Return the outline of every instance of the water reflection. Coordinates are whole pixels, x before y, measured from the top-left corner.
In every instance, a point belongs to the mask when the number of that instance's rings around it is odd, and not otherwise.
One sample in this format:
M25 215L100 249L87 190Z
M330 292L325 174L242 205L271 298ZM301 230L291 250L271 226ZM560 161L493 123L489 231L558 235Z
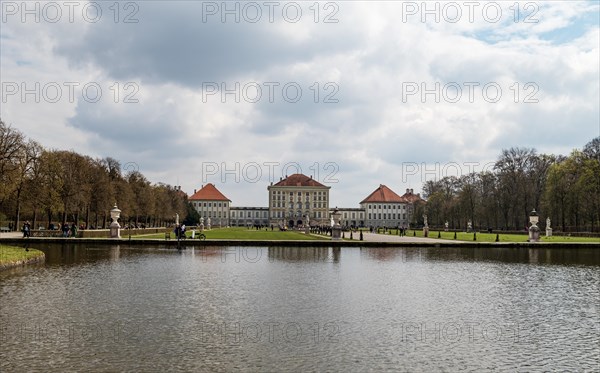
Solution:
M157 255L168 256L176 254L201 260L203 262L259 262L263 261L304 262L326 262L339 263L349 248L315 247L282 247L272 246L267 248L207 246L202 247L182 246L180 250L167 246L146 247L123 245L86 245L70 244L54 245L31 243L27 247L40 249L46 253L46 265L69 265L104 260L115 261L140 255ZM368 247L360 249L361 257L367 260L412 262L425 261L474 261L534 264L577 265L600 266L600 250L593 248L512 248L490 247L450 247L434 248Z
M70 245L40 246L47 253L47 263L36 267L25 267L15 272L0 272L0 372L9 371L341 371L597 371L599 337L598 332L600 261L597 251L584 249L408 248L203 247L178 250L167 247Z
M404 262L419 261L473 261L515 263L544 264L569 265L589 265L596 266L600 265L600 250L593 248L512 248L486 247L450 248L445 247L441 248L362 248L361 251L366 258L380 261L399 260Z
M268 247L268 257L271 261L276 260L287 262L326 262L339 263L342 249L338 247L334 248L331 247L327 248L301 247Z

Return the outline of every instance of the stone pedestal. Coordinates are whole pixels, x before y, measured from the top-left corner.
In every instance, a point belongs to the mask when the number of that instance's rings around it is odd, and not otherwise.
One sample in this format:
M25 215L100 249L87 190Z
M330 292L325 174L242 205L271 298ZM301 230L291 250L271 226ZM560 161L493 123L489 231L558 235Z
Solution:
M341 234L342 228L340 224L341 212L340 214L337 208L336 208L332 214L332 215L331 219L333 223L332 230L331 235L332 233L332 240L340 240L341 238Z
M121 210L117 208L116 202L114 206L110 211L110 214L112 221L109 227L110 229L110 238L121 238L120 233L120 224L117 222L120 217Z
M120 225L118 222L114 222L110 224L110 238L121 238L120 233Z
M337 225L334 225L334 227L332 227L332 240L340 240L341 238L341 226Z
M536 225L532 225L529 229L529 242L539 242L540 232L540 230L538 226Z
M428 237L429 229L428 227L424 227L423 230L423 237Z
M552 228L546 228L546 237L551 237L552 235Z

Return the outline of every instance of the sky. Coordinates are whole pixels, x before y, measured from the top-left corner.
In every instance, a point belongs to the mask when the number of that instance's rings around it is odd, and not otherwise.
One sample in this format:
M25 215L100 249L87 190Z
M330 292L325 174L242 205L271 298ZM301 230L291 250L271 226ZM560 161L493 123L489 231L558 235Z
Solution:
M120 161L124 172L138 170L154 183L178 185L189 194L211 181L237 206L267 206L267 185L299 171L330 187L330 206L355 207L382 183L401 195L409 188L419 193L425 181L492 169L502 148L533 147L540 153L567 154L600 135L600 5L598 1L357 1L235 2L168 1L26 2L1 0L0 79L2 86L0 118L48 148L71 150L94 157L111 157Z

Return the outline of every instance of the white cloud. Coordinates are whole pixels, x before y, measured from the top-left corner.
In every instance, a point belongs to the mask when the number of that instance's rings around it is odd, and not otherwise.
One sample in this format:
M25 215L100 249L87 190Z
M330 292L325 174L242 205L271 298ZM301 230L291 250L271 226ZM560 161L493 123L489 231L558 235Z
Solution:
M321 9L316 23L309 3L303 3L303 18L297 23L288 22L279 15L272 24L264 17L257 23L222 21L217 17L202 23L202 3L172 2L139 2L138 24L114 23L112 11L105 9L101 22L20 22L20 17L8 18L1 29L2 53L0 60L2 82L78 82L75 102L22 102L19 95L7 97L0 111L1 118L47 146L71 149L94 156L112 156L125 163L134 161L151 180L181 185L189 194L206 182L214 182L237 205L266 205L268 162L276 162L274 180L279 180L285 164L298 163L304 173L324 178L332 172L327 163L338 165L337 183L332 183L332 204L353 207L382 182L401 194L407 186L419 191L424 176L405 176L406 162L438 164L493 161L504 146L534 146L541 152L567 152L599 135L599 26L597 20L598 5L593 2L535 2L537 23L514 22L513 2L500 2L503 16L497 23L487 22L481 15L469 23L465 13L458 23L421 21L418 14L403 21L403 2L346 2L337 4L336 23L321 22L336 9ZM430 93L422 103L420 92L403 98L403 86L411 82L428 89L454 82L463 88L460 101L450 103L454 90L442 91L438 103ZM241 91L238 103L232 94L207 94L207 83L232 89L237 81L242 89L257 84L262 88L262 98L255 104ZM103 88L103 99L96 103L85 102L80 88L87 82L96 82ZM496 83L503 91L498 103L488 103L480 90L487 83ZM285 83L294 83L302 89L302 98L294 104L281 92ZM252 161L261 166L262 178L257 183L242 172ZM206 178L202 168L211 162L222 168L223 161L228 168ZM467 82L477 82L473 102L469 102ZM268 82L276 82L272 103L269 99ZM123 103L126 94L131 93L140 103ZM114 102L114 82L119 82L119 102ZM338 103L322 103L329 93ZM522 102L531 93L538 103ZM519 18L527 14L522 1ZM124 83L136 84L126 91Z

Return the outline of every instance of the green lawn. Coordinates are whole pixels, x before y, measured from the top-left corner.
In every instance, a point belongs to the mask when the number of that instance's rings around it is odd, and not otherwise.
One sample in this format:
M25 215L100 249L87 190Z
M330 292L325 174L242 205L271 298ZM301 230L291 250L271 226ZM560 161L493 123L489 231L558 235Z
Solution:
M600 238L594 237L579 237L557 236L548 237L542 236L541 238L541 242L591 242L600 243ZM529 236L525 234L499 234L499 242L527 242ZM496 233L476 233L476 241L481 242L496 242ZM444 232L432 231L430 230L428 238L438 238L438 232L441 236L441 239L452 240L454 239L454 232ZM463 241L473 241L474 233L457 232L456 240ZM416 237L423 237L423 230L416 230ZM413 236L413 230L409 230L406 236Z
M266 231L264 230L248 229L244 227L232 227L230 228L223 228L208 230L204 230L204 234L206 235L206 239L218 239L249 240L318 240L319 238L309 235L308 236L301 232L293 231L280 231L276 229L271 232L270 228ZM132 239L164 239L165 235L163 232L158 234L142 235L132 236ZM187 237L191 237L191 231L186 232ZM171 239L175 238L174 234L171 232ZM199 230L195 232L198 234Z
M0 267L21 261L40 257L44 256L44 252L34 249L30 249L27 252L26 249L21 247L8 246L4 245L0 245Z

